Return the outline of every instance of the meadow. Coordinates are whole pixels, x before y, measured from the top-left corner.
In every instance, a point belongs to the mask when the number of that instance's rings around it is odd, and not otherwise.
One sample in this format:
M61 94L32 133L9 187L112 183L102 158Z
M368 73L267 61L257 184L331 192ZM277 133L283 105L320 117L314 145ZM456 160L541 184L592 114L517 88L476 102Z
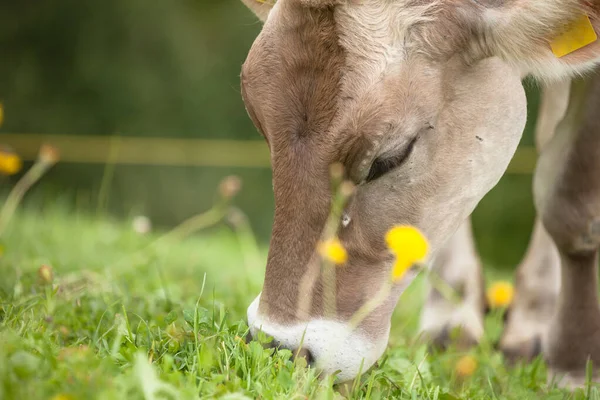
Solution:
M340 387L307 368L303 359L293 360L291 352L264 348L265 336L246 344L246 307L261 290L274 204L268 160L262 169L224 167L223 152L213 150L200 154L186 144L150 151L135 146L134 156L144 155L148 162L105 166L118 151L98 145L97 139L121 145L126 139L166 139L213 140L258 141L259 145L265 146L247 115L239 92L239 72L261 25L239 0L223 0L218 2L117 0L83 2L71 0L34 7L28 2L5 2L0 18L4 56L0 69L0 100L5 102L7 118L0 133L1 145L10 144L29 164L37 155L39 141L56 143L57 134L64 140L63 159L26 197L24 203L0 214L0 400L27 399L77 400L82 399L368 399L561 399L600 398L594 385L571 394L546 383L546 367L542 361L509 367L495 347L503 326L501 309L486 317L486 338L476 349L433 352L418 340L417 327L426 283L421 276L403 295L395 313L388 351L374 368L348 386ZM523 254L534 217L531 194L531 171L535 163L532 134L538 102L536 86L528 84L530 122L522 144L531 150L517 155L512 172L479 205L473 222L488 281L512 280L512 269ZM234 201L240 210L218 203L210 209L219 180L231 172L243 177L245 188ZM0 177L0 209L4 210L4 196L18 178ZM162 156L171 154L179 161L195 161L196 166L166 165ZM148 231L136 214L149 215L155 228ZM90 139L95 145L71 146L76 139Z
M339 386L330 378L322 378L300 358L294 361L289 351L264 348L268 336L246 344L245 309L261 288L267 249L258 245L243 213L217 195L214 207L167 232L150 230L141 219L115 220L106 215L80 211L58 201L29 201L15 212L2 235L0 295L0 399L218 399L336 399L341 398L374 399L457 399L600 398L600 391L594 386L570 393L546 382L546 369L542 359L526 365L508 366L494 347L502 330L502 310L493 311L486 319L486 337L478 347L465 351L454 349L438 353L421 342L416 334L425 281L421 276L402 297L393 318L393 328L387 352L375 367L349 385ZM488 281L511 278L488 267Z

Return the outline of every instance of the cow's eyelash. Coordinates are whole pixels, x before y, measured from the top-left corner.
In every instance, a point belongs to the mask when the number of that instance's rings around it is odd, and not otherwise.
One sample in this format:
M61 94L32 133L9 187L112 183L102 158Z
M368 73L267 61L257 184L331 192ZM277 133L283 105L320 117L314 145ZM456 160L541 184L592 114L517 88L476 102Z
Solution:
M415 136L402 151L395 155L385 157L383 156L376 158L372 164L366 179L366 182L371 182L381 177L390 171L402 165L408 158L412 152L419 136Z

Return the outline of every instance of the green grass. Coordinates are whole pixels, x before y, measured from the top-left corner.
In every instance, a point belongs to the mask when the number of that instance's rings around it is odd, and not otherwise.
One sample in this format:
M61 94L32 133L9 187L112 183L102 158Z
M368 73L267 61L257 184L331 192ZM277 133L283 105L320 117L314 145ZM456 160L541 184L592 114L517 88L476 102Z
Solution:
M304 368L303 359L293 362L289 351L266 350L257 342L246 344L241 340L247 329L244 319L246 307L260 290L265 252L263 248L258 259L239 249L250 248L248 239L224 226L183 240L170 239L154 242L157 237L140 235L134 232L130 224L95 218L56 206L21 211L12 222L3 240L4 252L0 264L0 399L90 399L190 399L194 398L331 399L342 397L329 379L320 380L314 371ZM564 392L546 385L545 366L540 361L513 369L507 367L493 345L501 331L501 315L489 315L486 342L469 352L478 360L478 368L473 376L459 380L454 371L455 362L465 354L455 350L431 355L416 341L415 332L422 295L423 282L419 281L403 296L396 312L389 349L376 368L357 380L349 392L351 398L452 399L600 398L596 387L573 393ZM55 277L50 285L38 272L41 265L51 265Z

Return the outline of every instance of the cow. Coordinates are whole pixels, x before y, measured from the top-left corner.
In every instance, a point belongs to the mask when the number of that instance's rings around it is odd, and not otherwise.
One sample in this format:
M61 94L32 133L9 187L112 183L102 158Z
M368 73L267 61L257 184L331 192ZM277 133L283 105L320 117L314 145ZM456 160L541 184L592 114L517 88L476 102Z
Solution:
M242 0L264 22L241 70L241 92L248 114L270 147L275 205L273 226L263 290L247 310L251 334L260 330L273 337L277 345L291 350L304 349L303 353L323 374L335 374L340 382L350 380L372 366L383 353L388 343L391 315L401 294L417 274L410 272L357 327L350 326L351 317L374 296L392 269L393 258L385 246L384 235L393 225L411 225L424 233L429 243L428 265L463 296L459 304L450 302L433 288L429 291L421 319L421 331L434 343L447 344L449 331L459 328L466 343L476 344L482 336L485 304L481 266L473 244L470 216L482 198L498 183L517 149L526 121L527 100L522 82L526 76L536 77L544 88L537 139L541 153L534 180L537 219L530 248L517 273L516 298L508 316L500 346L510 358L531 358L541 351L549 366L549 377L559 377L565 386L582 386L588 360L600 366L600 318L597 261L600 238L600 127L596 113L600 104L600 77L593 69L600 61L600 43L594 40L599 27L600 0L277 0ZM334 283L319 275L317 246L331 207L330 165L342 163L346 178L357 187L344 209L338 235L348 254L348 262L336 271ZM553 45L573 29L591 39L559 54ZM335 286L335 317L325 314L325 286ZM311 288L301 284L313 274Z

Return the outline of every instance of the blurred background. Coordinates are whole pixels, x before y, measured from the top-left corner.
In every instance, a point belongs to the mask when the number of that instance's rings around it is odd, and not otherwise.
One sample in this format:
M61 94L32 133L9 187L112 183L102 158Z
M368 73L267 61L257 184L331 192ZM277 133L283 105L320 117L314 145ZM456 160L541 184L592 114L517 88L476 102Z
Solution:
M111 0L82 2L73 0L21 1L0 0L0 101L4 104L5 121L0 130L0 144L9 144L27 160L35 159L40 143L51 143L61 151L62 161L28 195L26 202L41 206L49 202L63 202L74 208L109 214L117 218L146 215L158 226L169 228L210 207L219 182L226 176L236 174L243 180L243 188L236 202L249 216L252 226L263 244L268 244L272 220L273 202L268 150L246 114L239 91L239 71L248 51L261 26L239 0L204 1L200 0ZM526 82L530 105L530 119L520 150L504 179L481 203L474 215L474 227L482 257L486 263L502 269L513 268L525 251L534 218L531 190L531 175L535 162L532 135L538 103L538 91L532 82Z

